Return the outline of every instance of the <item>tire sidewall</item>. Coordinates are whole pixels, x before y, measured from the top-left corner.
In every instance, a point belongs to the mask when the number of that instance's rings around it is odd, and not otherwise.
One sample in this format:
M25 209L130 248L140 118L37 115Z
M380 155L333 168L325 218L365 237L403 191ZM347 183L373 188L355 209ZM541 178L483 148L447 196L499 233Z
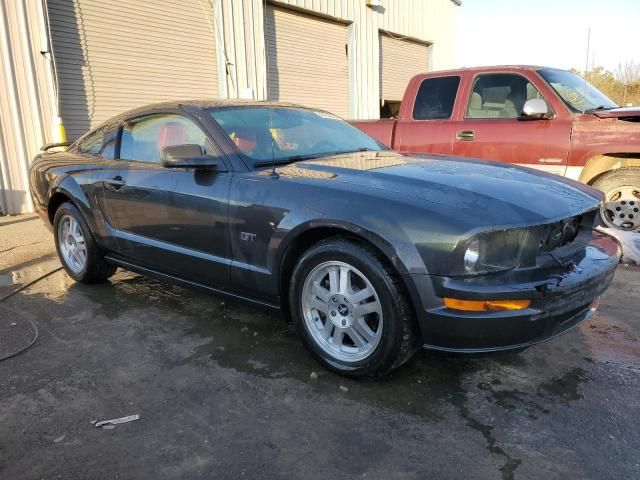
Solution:
M377 260L357 245L348 242L336 241L321 244L308 250L301 258L294 270L289 292L289 301L295 327L306 346L319 361L338 373L357 375L376 370L392 363L398 351L402 334L400 323L396 317L401 309L396 308L397 298L393 295L394 288L385 271ZM302 291L305 280L309 274L317 265L328 261L342 261L358 269L373 285L381 304L383 315L383 329L381 338L373 353L366 358L357 362L346 362L333 358L318 345L307 327L302 310Z
M92 237L88 225L79 211L72 203L64 202L56 211L53 223L54 238L56 250L60 261L67 274L77 281L83 281L87 275L92 261L94 261L95 249ZM60 249L59 232L59 226L61 219L66 215L72 216L79 224L85 239L85 247L87 252L86 257L86 261L83 269L79 272L73 271L66 263Z

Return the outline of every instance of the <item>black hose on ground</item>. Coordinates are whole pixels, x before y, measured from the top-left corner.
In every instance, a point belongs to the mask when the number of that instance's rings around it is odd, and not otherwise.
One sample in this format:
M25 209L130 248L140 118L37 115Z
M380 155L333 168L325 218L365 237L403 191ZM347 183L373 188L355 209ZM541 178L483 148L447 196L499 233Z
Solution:
M32 338L29 343L18 350L10 353L0 358L0 362L16 356L30 348L38 339L39 333L37 326L31 319L8 307L5 307L17 314L28 321L33 329L34 333ZM58 267L50 271L23 285L2 297L0 299L0 303L3 302L12 296L62 269L62 267Z

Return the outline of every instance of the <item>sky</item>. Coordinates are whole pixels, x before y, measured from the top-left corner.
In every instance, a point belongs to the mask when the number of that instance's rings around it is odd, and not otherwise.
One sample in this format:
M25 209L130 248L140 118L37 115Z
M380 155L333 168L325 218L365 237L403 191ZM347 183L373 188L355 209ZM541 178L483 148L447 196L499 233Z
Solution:
M590 41L589 68L594 64L615 72L619 64L632 60L640 64L640 0L462 0L459 15L457 66L513 64L531 64L584 70L587 57L587 32L591 29Z

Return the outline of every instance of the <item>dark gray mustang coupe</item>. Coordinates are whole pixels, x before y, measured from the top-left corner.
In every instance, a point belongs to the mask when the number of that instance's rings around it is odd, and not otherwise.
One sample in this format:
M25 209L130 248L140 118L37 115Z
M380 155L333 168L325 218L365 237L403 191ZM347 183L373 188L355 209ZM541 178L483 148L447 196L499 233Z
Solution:
M83 136L64 152L40 154L33 163L30 178L34 201L43 219L52 225L58 254L70 277L88 283L106 280L119 267L233 296L280 310L293 321L310 352L329 369L351 376L381 375L405 363L419 347L460 352L473 352L521 349L563 333L589 317L612 278L620 255L617 241L596 230L601 193L577 182L510 165L438 156L410 156L392 152L349 124L326 112L289 105L234 101L188 101L153 105L118 116Z

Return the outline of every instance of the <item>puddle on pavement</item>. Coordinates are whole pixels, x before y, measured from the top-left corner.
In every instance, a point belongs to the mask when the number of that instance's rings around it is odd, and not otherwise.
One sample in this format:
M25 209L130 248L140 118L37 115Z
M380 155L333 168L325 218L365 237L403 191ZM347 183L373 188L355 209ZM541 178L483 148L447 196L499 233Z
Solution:
M520 372L529 368L545 369L535 363L538 359L524 354L452 355L434 352L419 352L414 360L396 372L376 381L350 380L324 370L303 347L294 330L279 314L255 308L208 293L165 283L129 272L120 271L109 283L88 286L75 283L62 273L49 277L48 295L57 302L64 302L66 297L78 291L94 303L96 313L113 319L135 308L151 307L178 314L184 318L184 335L200 337L205 341L181 362L188 363L204 358L215 361L218 365L265 378L293 378L311 386L318 392L348 394L349 399L373 406L391 409L409 414L437 418L441 415L443 405L454 405L457 409L464 403L468 389L478 390L491 403L506 409L519 409L533 417L548 412L548 400L569 401L579 399L578 387L584 379L578 370L566 372L567 377L543 378L546 383L519 389L510 384L509 371ZM348 388L348 392L342 392L340 386ZM310 378L313 371L318 378Z
M345 395L351 400L373 407L387 408L409 414L438 419L443 413L443 408L452 405L459 410L466 401L466 388L482 390L475 378L500 381L501 369L527 369L528 362L522 354L501 354L466 356L420 351L412 362L388 376L373 382L349 380L324 370L303 347L294 330L279 314L255 308L211 294L168 284L127 272L119 272L111 283L89 286L74 284L68 286L68 292L79 290L97 305L96 313L104 314L108 318L115 318L131 309L149 306L182 315L185 320L184 335L200 337L205 342L180 362L185 364L203 359L212 360L223 367L270 379L293 378L309 385L318 393ZM561 400L575 397L574 392L577 387L558 379L546 379L550 384L540 387L542 391L510 389L508 384L493 383L491 395L487 395L487 401L502 407L532 412L532 417L548 412L548 406L538 405L540 398L557 396ZM65 286L58 293L58 301L68 294ZM317 378L311 378L311 372L317 373ZM344 392L340 387L346 387L349 392Z
M0 298L19 288L23 285L60 266L60 263L54 255L46 255L46 256L26 262L17 268L4 270L0 274Z
M21 283L20 279L21 275L21 272L8 272L0 275L0 287L12 286L18 283Z
M113 320L136 309L153 308L175 317L168 328L183 325L184 336L197 338L200 345L175 364L213 361L220 366L267 379L294 379L308 385L313 393L345 398L382 415L386 409L435 421L442 419L453 409L466 425L484 438L488 452L503 459L500 471L504 479L513 478L520 462L499 445L491 416L486 419L485 409L504 409L516 415L525 415L534 420L558 407L582 399L582 385L590 380L587 372L578 367L564 369L548 363L546 353L527 352L464 356L420 351L414 360L396 372L375 381L354 381L332 374L316 363L302 345L293 329L279 314L255 308L211 294L161 282L121 270L109 283L88 286L73 282L62 271L43 280L46 298L63 305L70 295L78 295L91 301L92 316L102 315ZM573 355L583 366L588 364L577 350L563 347L559 350L550 350L556 355Z

